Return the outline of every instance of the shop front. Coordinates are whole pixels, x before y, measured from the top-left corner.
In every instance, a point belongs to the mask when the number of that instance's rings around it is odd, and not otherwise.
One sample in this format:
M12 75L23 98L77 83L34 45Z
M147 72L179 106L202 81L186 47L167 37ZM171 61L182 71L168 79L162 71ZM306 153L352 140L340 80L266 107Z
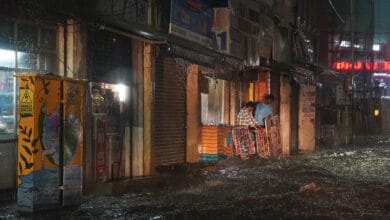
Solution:
M9 198L4 199L15 199L16 179L16 172L17 164L16 159L17 149L16 145L17 133L16 124L18 120L17 112L18 112L17 106L19 98L18 85L18 81L13 75L18 74L29 73L33 72L42 73L55 72L58 64L56 56L57 44L57 35L56 26L50 23L46 24L36 25L31 22L15 20L11 18L1 17L0 22L0 103L0 165L3 169L0 169L0 176L5 178L0 178L0 191L5 191L9 194L14 194Z
M168 86L165 84L166 91L169 88L176 88L176 90L164 95L172 98L171 108L168 108L160 103L163 97L158 94L162 78L158 78L160 66L156 65L156 119L158 119L156 126L156 141L161 140L159 134L159 126L163 126L166 135L171 131L182 128L181 131L172 133L166 136L167 140L167 144L171 145L178 143L176 150L167 151L172 155L177 155L176 160L165 164L170 164L186 162L213 161L232 156L232 143L231 132L235 119L235 114L238 112L240 96L239 69L242 63L236 58L199 46L187 47L188 43L173 37L172 43L167 48L168 52L165 58L175 62L175 69L170 62L166 61L165 66L170 64L170 68L165 68L165 71L175 74L170 77L173 86ZM159 148L162 143L156 143L156 152L159 152ZM160 155L154 154L157 162ZM176 123L179 123L175 126L165 127ZM172 117L165 117L173 114L176 116ZM166 103L170 102L165 97ZM168 73L164 73L167 78ZM165 113L160 109L165 109ZM160 125L159 122L166 123Z
M92 111L87 113L90 120L90 125L92 133L90 137L92 145L88 152L89 161L88 166L92 170L93 180L96 182L106 182L120 179L126 177L130 177L130 148L129 139L130 135L128 129L128 114L129 87L122 84L96 83L89 83L87 88L88 92L87 102L89 106L85 108Z
M84 139L85 151L84 158L86 162L84 164L84 188L87 193L99 191L104 192L111 192L112 189L108 183L118 180L136 176L133 171L136 164L132 164L139 155L134 154L134 149L136 145L132 142L134 135L131 125L135 124L133 114L136 114L134 107L137 103L137 86L131 86L135 70L131 69L132 57L132 43L131 39L125 37L111 32L99 30L95 28L91 28L88 32L89 36L88 45L88 52L90 79L85 89L85 134Z
M187 76L185 67L183 68L178 64L179 60L173 57L161 54L162 55L156 58L155 67L155 103L154 112L155 124L154 129L155 147L154 151L155 165L156 167L160 166L186 162L186 126L187 128L186 107L187 99L186 92Z
M199 153L201 161L214 161L227 158L233 156L233 148L232 129L235 123L235 117L238 112L241 99L240 94L242 85L238 78L239 71L230 68L234 68L232 63L238 63L238 61L232 59L223 63L217 62L215 68L201 68L199 72L200 101L201 117L201 133L199 147ZM220 60L229 59L228 56Z

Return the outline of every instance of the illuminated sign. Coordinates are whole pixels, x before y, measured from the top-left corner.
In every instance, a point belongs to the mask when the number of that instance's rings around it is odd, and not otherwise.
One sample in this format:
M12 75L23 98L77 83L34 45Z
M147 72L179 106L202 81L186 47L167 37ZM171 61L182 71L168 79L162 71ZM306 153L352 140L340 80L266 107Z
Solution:
M390 61L378 62L368 62L358 61L354 63L346 61L338 61L333 63L333 69L340 71L360 70L373 70L390 71Z

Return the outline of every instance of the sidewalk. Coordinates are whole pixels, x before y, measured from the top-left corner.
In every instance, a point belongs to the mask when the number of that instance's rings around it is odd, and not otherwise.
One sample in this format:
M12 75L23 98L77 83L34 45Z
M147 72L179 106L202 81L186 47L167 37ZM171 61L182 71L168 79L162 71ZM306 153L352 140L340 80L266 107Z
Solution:
M16 202L17 195L17 191L12 189L8 189L10 190L1 190L0 193L0 207L6 204Z

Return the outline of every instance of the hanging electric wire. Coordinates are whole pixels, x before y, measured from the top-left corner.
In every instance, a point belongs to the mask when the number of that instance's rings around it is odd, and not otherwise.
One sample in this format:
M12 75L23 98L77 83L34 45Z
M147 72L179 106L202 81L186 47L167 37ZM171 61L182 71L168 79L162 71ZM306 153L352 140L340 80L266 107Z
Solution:
M337 16L341 21L343 23L345 23L344 19L342 18L336 9L332 1L333 0L328 0L329 3L333 10Z

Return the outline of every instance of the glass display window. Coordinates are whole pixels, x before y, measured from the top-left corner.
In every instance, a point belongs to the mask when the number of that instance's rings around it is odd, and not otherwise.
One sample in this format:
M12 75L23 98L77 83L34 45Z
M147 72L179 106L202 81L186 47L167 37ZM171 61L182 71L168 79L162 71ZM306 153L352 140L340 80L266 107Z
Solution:
M15 132L15 91L15 80L13 76L14 72L4 71L0 71L0 104L1 102L0 109L0 138L2 134L3 135L13 133Z
M17 67L21 69L37 69L37 54L31 53L22 52L18 51L17 54Z
M14 24L13 22L2 19L0 19L0 47L5 49L11 49L13 48L14 36Z
M57 37L56 26L42 25L19 23L18 21L6 20L0 18L0 139L8 140L15 138L16 130L18 93L16 89L17 81L14 77L15 73L21 74L34 72L39 73L55 73L58 62L57 55Z
M36 48L38 44L38 30L37 26L32 25L28 24L17 24L17 39L16 43L18 48L22 48L24 50L29 51Z

